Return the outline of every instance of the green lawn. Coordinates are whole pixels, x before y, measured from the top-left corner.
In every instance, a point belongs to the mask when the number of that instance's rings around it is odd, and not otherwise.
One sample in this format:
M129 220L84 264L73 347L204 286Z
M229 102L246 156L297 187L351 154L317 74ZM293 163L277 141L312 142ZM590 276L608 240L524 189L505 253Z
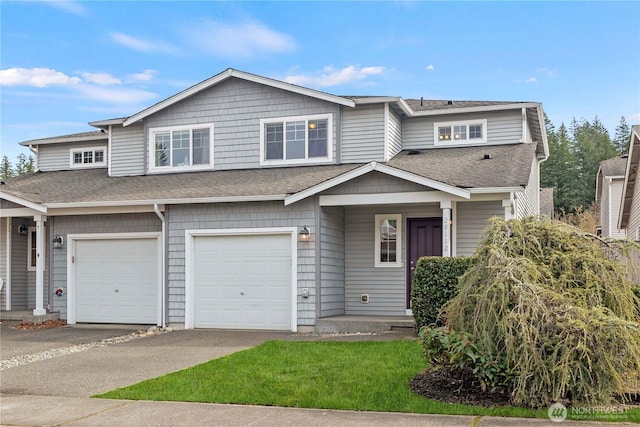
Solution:
M308 342L270 341L254 348L217 359L177 372L102 394L96 397L119 399L206 402L283 406L293 407L442 414L484 415L546 418L548 412L512 407L494 409L472 406L442 403L424 398L411 392L408 383L415 374L425 369L425 362L420 344L412 339L383 342ZM625 421L640 421L640 409L627 412Z

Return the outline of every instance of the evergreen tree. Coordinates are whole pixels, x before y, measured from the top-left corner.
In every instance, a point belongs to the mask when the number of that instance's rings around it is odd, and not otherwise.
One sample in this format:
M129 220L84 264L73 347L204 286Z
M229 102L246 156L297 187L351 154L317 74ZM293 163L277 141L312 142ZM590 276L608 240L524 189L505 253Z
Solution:
M6 179L15 176L15 171L14 173L13 167L9 159L6 155L4 155L0 163L0 179Z
M20 175L28 173L31 173L35 171L34 160L33 156L26 157L25 153L18 154L18 160L16 164L16 175Z
M628 154L628 145L630 141L631 135L631 128L626 121L625 117L622 116L618 125L616 128L616 131L613 143L617 150L619 155Z

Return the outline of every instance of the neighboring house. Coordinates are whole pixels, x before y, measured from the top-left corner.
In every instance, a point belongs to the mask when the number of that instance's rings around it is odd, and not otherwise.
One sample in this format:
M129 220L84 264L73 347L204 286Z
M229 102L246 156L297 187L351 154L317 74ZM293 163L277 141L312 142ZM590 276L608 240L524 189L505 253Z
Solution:
M626 230L623 228L618 228L618 221L620 212L627 160L627 156L625 155L602 161L597 174L596 185L596 200L600 205L600 229L602 237L608 237L618 239L622 239L626 238Z
M490 217L514 218L539 213L539 163L549 155L542 106L534 102L498 102L406 100L399 97L343 97L229 69L129 117L91 122L98 131L22 142L36 153L38 173L13 178L0 186L2 205L0 275L6 282L0 303L5 310L33 309L34 315L56 310L68 323L85 322L183 325L187 328L310 329L319 318L341 315L408 315L411 277L418 258L425 255L448 256L472 254Z
M555 215L554 196L554 188L540 188L540 215L546 216L551 219L554 219Z
M626 229L626 237L640 242L640 182L638 182L638 169L640 165L640 125L634 125L632 129L624 177L623 187L621 199L622 201L617 227L620 229Z

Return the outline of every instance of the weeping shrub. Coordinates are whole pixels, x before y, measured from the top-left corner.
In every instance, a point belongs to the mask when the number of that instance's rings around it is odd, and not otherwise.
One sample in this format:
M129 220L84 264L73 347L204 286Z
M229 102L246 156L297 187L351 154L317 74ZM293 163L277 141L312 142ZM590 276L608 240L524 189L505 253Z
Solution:
M492 219L474 256L474 263L461 279L458 294L444 306L446 325L453 331L463 332L472 337L477 351L504 368L504 376L511 379L512 400L517 406L544 407L555 401L569 401L573 404L598 405L610 403L613 394L624 396L630 385L640 380L640 316L637 310L639 301L630 278L630 263L620 262L634 243L626 241L606 241L562 223L530 217L522 220Z

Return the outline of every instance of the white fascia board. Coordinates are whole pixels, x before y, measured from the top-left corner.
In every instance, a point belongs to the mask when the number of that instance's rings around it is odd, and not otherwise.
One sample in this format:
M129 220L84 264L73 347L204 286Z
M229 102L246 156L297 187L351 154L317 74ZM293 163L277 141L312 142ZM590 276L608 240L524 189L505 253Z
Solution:
M111 125L120 125L124 122L126 118L117 118L115 119L100 120L87 123L91 126L99 128L105 128Z
M635 182L637 179L637 175L633 181L629 181L629 175L632 165L640 161L640 155L637 151L640 147L640 126L633 125L631 134L625 175L619 213L617 228L620 229L625 229L628 225L633 197ZM628 212L625 214L628 209Z
M426 186L438 190L467 199L469 199L471 194L469 190L453 186L431 179L427 178L405 171L381 164L374 164L374 170L382 173Z
M123 128L145 118L159 111L185 99L199 92L207 89L231 77L234 77L300 94L350 107L355 107L355 103L349 99L306 88L288 83L236 70L230 68L220 73L162 101L125 119L123 123Z
M101 201L85 202L55 203L51 203L45 204L49 209L90 208L124 207L129 206L151 206L152 209L154 204L163 205L190 204L213 203L244 202L261 201L276 201L285 200L285 194L281 195L263 195L241 196L208 197L202 198L180 198L166 199L144 200Z
M542 137L544 158L545 160L550 156L548 141L548 136L546 131L546 127L544 119L544 113L542 109L542 105L540 103L536 103L534 108L537 110L538 116L538 120L540 125L540 129Z
M463 113L481 112L506 110L538 107L540 103L515 103L513 104L506 104L486 106L466 107L443 109L428 110L415 112L413 115L417 117L420 116L426 116L441 115Z
M321 195L319 199L320 206L345 206L368 205L386 205L403 204L426 203L437 203L445 201L449 202L454 201L464 201L464 198L456 196L440 191L423 191L421 192L381 193L367 194Z
M284 199L284 205L287 206L301 200L351 180L370 172L375 169L376 162L371 162L348 172L311 187L307 189L291 195Z
M100 141L102 140L107 141L108 137L107 133L102 133L98 135L84 136L80 136L64 137L66 136L47 138L39 139L20 142L19 145L24 146L34 146L51 144L64 143L74 142L95 141Z
M0 199L3 199L13 203L15 203L25 207L36 211L42 213L47 213L47 208L46 206L31 202L13 195L4 192L0 192Z
M36 215L41 215L41 213L32 209L26 208L4 208L0 210L0 218L25 217L32 217Z
M471 194L479 194L500 193L508 193L521 191L525 190L523 186L518 186L516 187L484 187L470 188L469 190Z

